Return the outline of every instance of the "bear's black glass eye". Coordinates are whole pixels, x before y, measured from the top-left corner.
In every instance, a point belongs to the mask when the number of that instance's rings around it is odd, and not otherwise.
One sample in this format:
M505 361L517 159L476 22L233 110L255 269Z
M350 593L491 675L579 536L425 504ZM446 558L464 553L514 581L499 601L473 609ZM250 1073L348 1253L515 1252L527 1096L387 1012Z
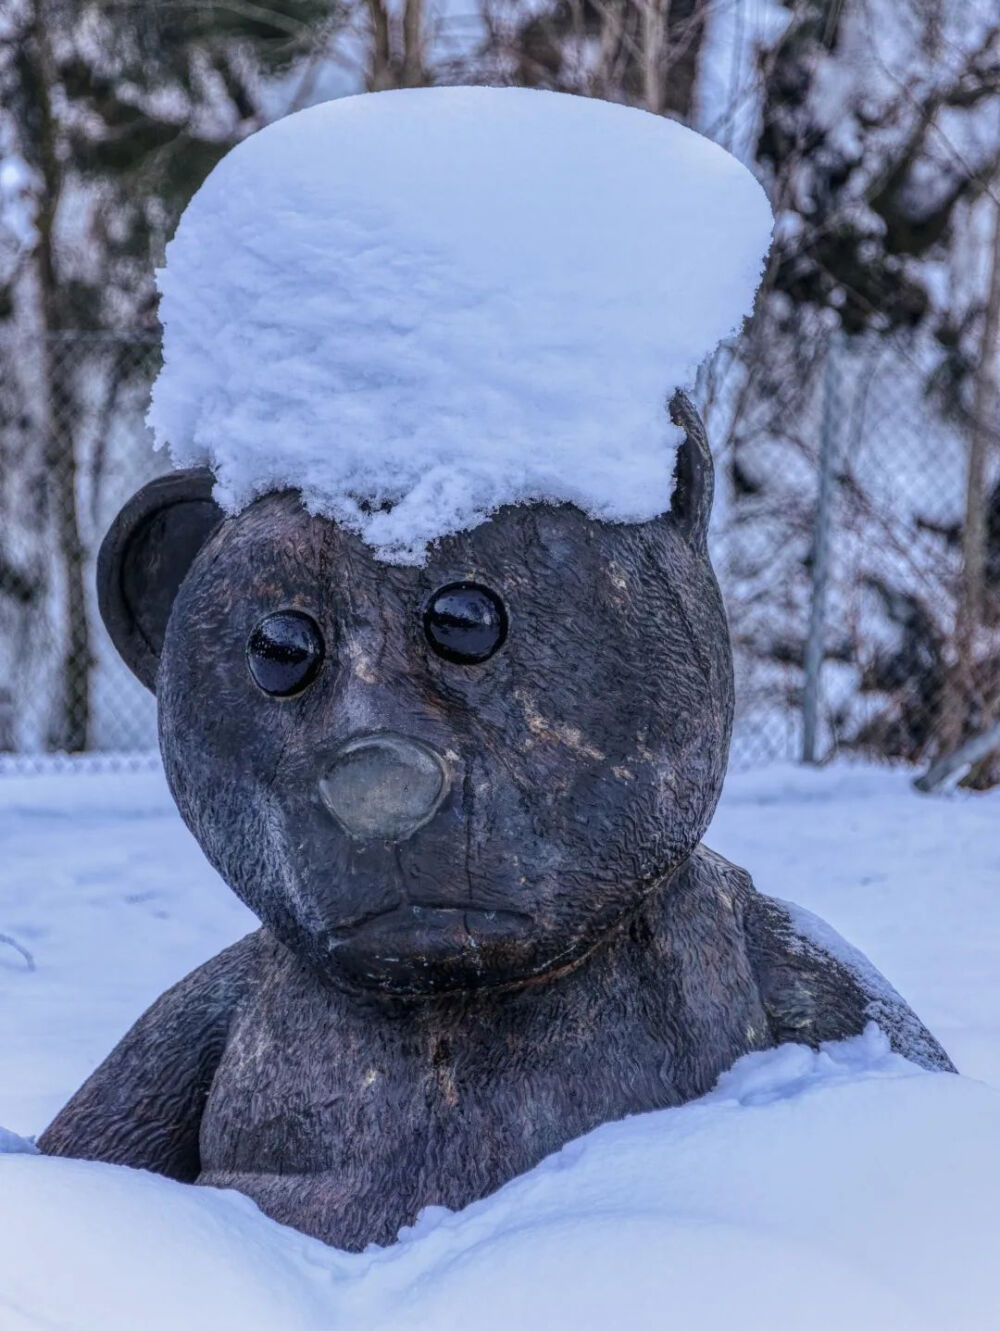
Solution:
M254 628L247 642L246 655L249 671L256 684L266 693L275 697L287 697L303 690L314 680L324 658L324 643L319 628L311 617L299 611L280 611L268 615Z
M508 623L506 611L498 595L487 587L471 582L458 582L441 587L431 597L424 614L424 629L430 645L439 656L456 663L475 664L485 661L497 651L506 638Z

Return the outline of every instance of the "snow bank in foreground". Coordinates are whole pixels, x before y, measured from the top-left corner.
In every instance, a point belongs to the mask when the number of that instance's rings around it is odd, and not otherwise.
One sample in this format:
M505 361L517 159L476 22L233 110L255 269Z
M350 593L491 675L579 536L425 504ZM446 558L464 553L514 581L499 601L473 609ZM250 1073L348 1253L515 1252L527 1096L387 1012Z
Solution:
M355 1256L338 1253L270 1222L238 1194L201 1191L118 1168L19 1155L0 1157L0 1309L4 1331L71 1325L75 1331L229 1331L510 1331L659 1331L675 1325L689 1331L842 1330L984 1331L1000 1320L994 1258L1000 1239L1000 1092L956 1076L923 1072L891 1053L884 1038L872 1027L866 1035L819 1052L792 1045L742 1060L708 1097L691 1105L602 1127L462 1213L428 1211L395 1247Z
M521 88L434 88L352 97L316 106L270 126L236 147L213 171L184 214L159 277L165 356L149 419L177 465L210 464L218 477L217 498L232 512L271 489L299 488L308 506L355 527L384 558L419 562L429 539L473 525L502 504L535 499L568 501L609 520L644 521L669 508L677 432L665 419L665 399L749 313L770 236L771 210L753 177L721 148L674 122L619 105Z

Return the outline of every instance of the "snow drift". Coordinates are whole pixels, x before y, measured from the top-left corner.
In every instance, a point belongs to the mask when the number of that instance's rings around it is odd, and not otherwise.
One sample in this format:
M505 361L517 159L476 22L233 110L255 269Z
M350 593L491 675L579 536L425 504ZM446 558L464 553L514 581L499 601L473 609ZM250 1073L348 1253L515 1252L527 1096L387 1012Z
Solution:
M752 175L723 149L672 121L623 106L552 93L506 88L434 88L355 96L310 108L266 128L236 147L214 170L184 213L159 276L165 364L154 389L149 421L178 466L208 464L216 471L218 500L232 513L271 489L299 488L308 507L353 527L386 559L419 563L433 538L474 525L503 504L532 500L574 503L595 516L616 521L644 521L669 508L677 432L665 414L666 398L749 313L770 236L770 207Z
M192 1188L122 1168L18 1154L0 1156L0 1318L4 1331L70 1326L76 1331L229 1331L507 1331L514 1325L529 1331L659 1331L676 1324L688 1331L770 1331L779 1326L804 1331L941 1331L985 1331L1000 1319L994 1268L1000 1225L995 1199L1000 1188L1000 1093L959 1076L921 1071L893 1053L873 1026L863 1036L814 1052L793 1044L742 1059L701 1102L600 1127L461 1214L431 1209L392 1247L348 1256L273 1223L240 1194Z

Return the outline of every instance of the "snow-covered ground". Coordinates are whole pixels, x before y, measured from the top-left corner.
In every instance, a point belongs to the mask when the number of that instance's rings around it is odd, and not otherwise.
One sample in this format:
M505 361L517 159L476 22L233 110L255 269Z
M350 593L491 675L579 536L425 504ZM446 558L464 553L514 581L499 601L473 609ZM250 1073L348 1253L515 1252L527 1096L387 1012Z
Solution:
M218 879L176 814L160 772L0 777L0 931L32 953L34 971L11 945L0 942L0 1124L24 1134L36 1134L145 1007L176 979L255 926L255 921ZM863 950L919 1012L965 1074L1000 1085L1000 795L925 798L912 793L907 773L861 766L814 770L777 766L730 776L707 843L751 871L760 889L812 909Z
M7 1331L346 1331L587 1331L794 1331L995 1331L998 1302L995 1279L1000 1093L968 1079L920 1071L891 1053L875 1030L816 1054L795 1045L742 1060L712 1095L685 1107L603 1126L460 1214L430 1209L396 1246L359 1255L342 1254L267 1220L239 1194L191 1188L133 1170L24 1155L0 1156L0 1325Z
M602 1128L457 1217L434 1211L393 1249L351 1257L274 1225L235 1194L209 1194L124 1170L15 1155L0 1158L0 1328L149 1331L182 1325L207 1331L348 1328L352 1331L522 1327L658 1331L669 1323L694 1331L855 1328L990 1329L1000 1325L1000 1294L993 1273L1000 1230L1000 1092L1000 1051L1000 795L920 798L902 772L838 766L823 771L777 768L733 775L707 841L751 870L761 888L814 909L870 955L942 1040L966 1077L923 1073L890 1054L877 1031L819 1054L793 1046L743 1060L703 1102ZM213 873L174 812L161 776L152 773L0 777L0 931L32 955L33 969L11 942L0 944L0 1124L26 1135L35 1134L152 998L254 923Z
M177 466L208 465L216 475L215 499L231 514L266 492L295 486L308 507L358 531L382 559L422 564L434 538L474 526L503 505L533 499L567 502L612 521L645 521L670 508L678 430L671 428L663 405L674 389L693 385L699 364L750 314L771 237L771 207L755 178L721 147L668 118L600 100L511 87L438 87L391 91L332 101L284 118L244 140L217 165L187 206L158 273L164 357L147 418Z

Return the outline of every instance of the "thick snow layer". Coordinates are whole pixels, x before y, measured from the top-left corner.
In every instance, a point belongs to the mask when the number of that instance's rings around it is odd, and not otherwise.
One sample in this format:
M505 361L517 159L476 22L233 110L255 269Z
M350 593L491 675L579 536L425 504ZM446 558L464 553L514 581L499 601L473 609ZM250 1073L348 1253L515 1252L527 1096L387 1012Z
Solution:
M38 1134L76 1086L84 1080L143 1009L186 972L258 925L255 919L221 883L178 817L160 772L0 778L0 1124L22 1134ZM30 963L12 943L28 951Z
M171 983L256 926L255 920L216 876L176 813L161 773L91 774L0 778L0 1123L23 1135L37 1134L137 1017ZM866 955L917 1011L965 1074L1000 1085L1000 845L996 833L1000 793L924 798L910 790L908 773L855 765L814 770L778 766L730 775L707 844L750 870L761 889L813 911ZM34 969L6 939L30 951Z
M0 1155L0 1318L5 1331L73 1327L75 1331L330 1331L510 1331L661 1331L668 1325L691 1331L843 1330L986 1331L1000 1316L994 1259L1000 1239L1000 1092L960 1077L923 1072L892 1054L874 1026L862 1037L815 1052L796 1045L742 1059L707 1098L687 1106L603 1126L462 1213L431 1209L391 1248L354 1255L339 1253L270 1222L239 1194L195 1189L122 1168L20 1155Z
M239 1194L179 1185L145 1172L78 1161L55 1160L36 1155L0 1154L0 1325L4 1331L199 1331L299 1331L340 1328L329 1320L329 1304L311 1269L318 1265L314 1251L330 1271L336 1258L319 1244L270 1222Z
M817 1054L792 1045L744 1060L700 1103L602 1128L459 1216L432 1211L395 1248L358 1257L339 1254L269 1222L236 1194L207 1193L105 1166L0 1154L0 1329L72 1327L74 1331L237 1331L510 1331L647 1331L675 1324L689 1331L844 1331L993 1331L1000 1321L994 1257L1000 1235L1000 1107L998 1093L965 1078L924 1073L891 1054L874 1031ZM0 1122L23 1136L36 1134L147 1004L172 981L253 925L208 866L171 806L161 775L0 777L0 932L30 951L34 970L14 947L0 941ZM863 950L913 1004L967 1075L1000 1084L1000 846L995 833L1000 794L925 799L911 792L906 773L862 767L778 768L730 776L708 843L752 870L760 888L811 908ZM25 1149L12 1134L0 1134L0 1153Z
M664 412L670 391L692 382L698 364L749 314L770 236L771 210L754 177L723 149L678 124L631 108L553 93L507 88L434 88L351 97L316 106L267 127L235 148L214 170L184 213L159 276L165 364L154 389L150 422L178 465L212 465L220 501L229 512L276 488L299 488L308 507L348 523L386 559L417 563L434 537L474 525L503 504L536 499L574 503L596 516L616 521L644 521L669 508L677 433Z

